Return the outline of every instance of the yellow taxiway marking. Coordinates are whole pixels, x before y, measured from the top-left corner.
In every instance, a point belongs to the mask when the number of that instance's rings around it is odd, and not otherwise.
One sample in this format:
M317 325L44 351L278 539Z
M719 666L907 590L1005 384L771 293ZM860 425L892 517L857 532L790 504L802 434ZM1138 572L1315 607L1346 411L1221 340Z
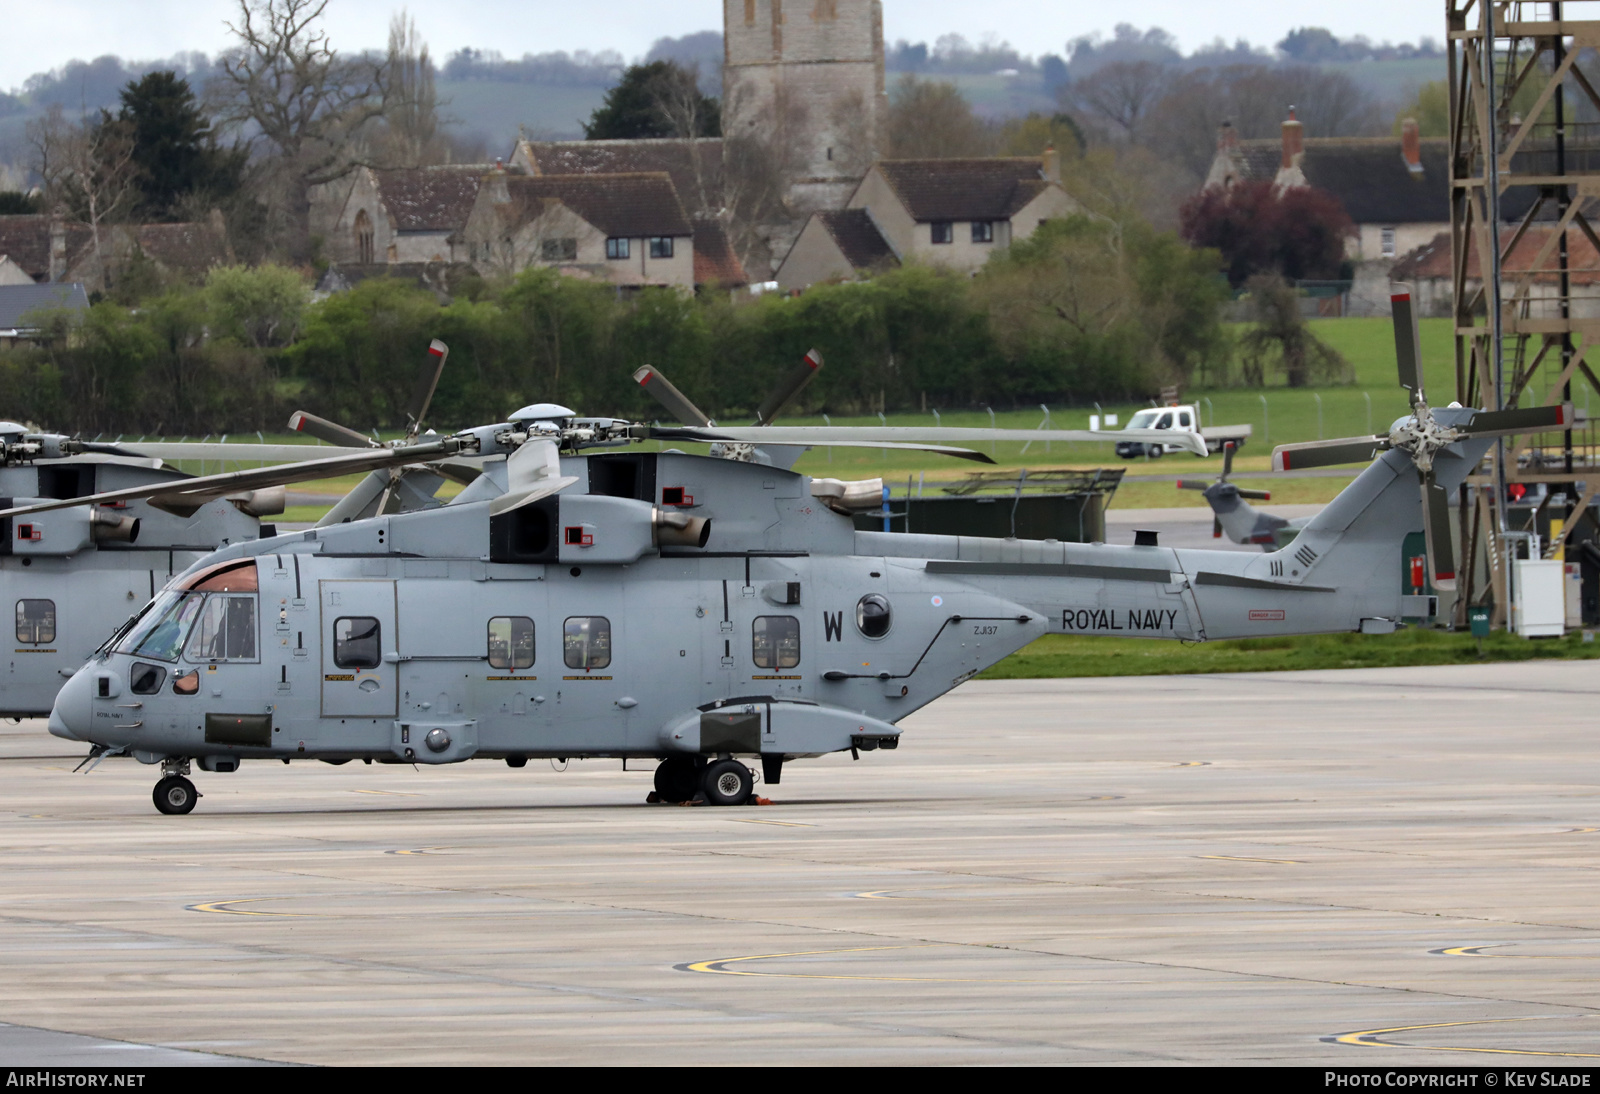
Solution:
M1575 827L1563 830L1565 834L1583 834L1600 832L1600 827Z
M1089 801L1104 801L1121 800L1125 797L1121 795L1108 795L1104 796L1098 796L1087 799Z
M818 825L795 822L788 822L773 820L766 820L751 818L728 818L740 823L751 823L790 827L818 827Z
M1211 762L1201 761L1189 761L1176 764L1172 766L1179 768L1197 767L1204 766L1211 766Z
M385 854L406 856L425 855L432 855L455 849L447 846L439 846L437 847L427 847L411 849L399 849L386 851Z
M803 956L825 956L871 952L933 948L957 948L939 944L924 946L890 946L790 952L718 959L676 965L674 970L697 973L755 977L855 981L991 984L1029 983L1034 984L1077 984L1100 983L1104 981L1084 979L1055 979L976 977L929 977L791 973L736 969L729 966L751 962Z
M1376 1039L1385 1035L1435 1029L1494 1024L1548 1020L1559 1017L1571 1017L1570 1016L1538 1016L1518 1018L1477 1020L1404 1026L1352 1032L1325 1039L1335 1043L1373 1047L1390 1047L1419 1050L1472 1052L1476 1053L1569 1058L1600 1058L1600 1053L1589 1053L1434 1045L1396 1044Z
M187 906L187 910L203 912L263 917L318 918L315 914L252 910L235 907L237 905L250 904L268 900L280 900L292 898L246 898L234 900L209 902Z
M1501 943L1478 946L1461 946L1442 949L1430 952L1441 955L1481 958L1516 959L1527 960L1594 960L1598 955L1550 955L1528 954L1488 953L1482 951L1513 943Z
M1296 860L1283 860L1264 858L1218 855L1201 855L1197 858L1205 859L1250 862L1291 865L1302 865L1306 863Z
M399 792L382 790L366 789L354 789L349 792L365 794L395 796L418 797L423 795L415 793Z

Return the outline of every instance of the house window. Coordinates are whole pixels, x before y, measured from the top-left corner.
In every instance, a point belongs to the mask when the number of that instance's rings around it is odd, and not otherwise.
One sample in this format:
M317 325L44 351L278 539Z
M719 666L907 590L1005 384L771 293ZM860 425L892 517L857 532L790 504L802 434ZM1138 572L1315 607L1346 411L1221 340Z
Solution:
M631 242L629 238L621 237L607 238L606 249L606 255L609 260L625 260L631 257Z
M375 235L372 221L366 210L362 209L358 213L354 227L355 244L360 264L373 264L375 260Z
M949 222L932 222L931 227L931 235L932 243L936 245L952 244L953 240L953 224Z
M605 669L611 664L611 626L608 619L601 617L573 617L565 620L563 638L564 665L572 669Z
M566 262L575 261L577 257L577 240L574 238L544 239L541 244L541 257L544 262Z
M981 221L976 221L971 223L971 242L976 243L992 243L994 239L994 227L993 222Z
M53 601L46 599L23 599L16 602L16 638L19 643L34 645L54 643L56 634L56 609Z
M1396 229L1392 227L1384 227L1381 231L1381 253L1383 258L1393 258L1396 254Z
M490 620L488 626L488 663L492 669L518 669L530 667L535 663L534 648L534 622L528 617L495 617Z
M650 255L651 259L670 259L674 257L674 237L652 237L649 241Z

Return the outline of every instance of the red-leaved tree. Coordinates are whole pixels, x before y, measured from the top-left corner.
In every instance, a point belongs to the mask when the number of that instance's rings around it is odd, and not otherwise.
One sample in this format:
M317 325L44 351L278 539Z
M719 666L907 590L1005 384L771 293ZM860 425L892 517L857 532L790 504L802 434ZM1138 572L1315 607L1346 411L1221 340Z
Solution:
M1277 188L1271 180L1248 180L1227 187L1204 189L1186 202L1180 210L1180 233L1192 246L1214 248L1222 253L1230 284L1237 289L1256 273L1275 273L1292 280L1337 278L1344 256L1345 240L1356 228L1336 196L1312 187Z

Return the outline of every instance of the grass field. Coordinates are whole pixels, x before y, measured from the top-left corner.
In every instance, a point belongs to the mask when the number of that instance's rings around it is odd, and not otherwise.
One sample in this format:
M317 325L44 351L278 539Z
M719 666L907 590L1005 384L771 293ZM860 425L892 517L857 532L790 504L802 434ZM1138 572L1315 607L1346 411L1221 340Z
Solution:
M1562 639L1527 640L1497 631L1480 645L1470 635L1413 627L1387 636L1347 634L1283 638L1230 640L1189 645L1167 641L1052 635L1040 639L979 676L982 680L1157 675L1447 665L1551 659L1588 660L1600 658L1600 643L1576 634Z

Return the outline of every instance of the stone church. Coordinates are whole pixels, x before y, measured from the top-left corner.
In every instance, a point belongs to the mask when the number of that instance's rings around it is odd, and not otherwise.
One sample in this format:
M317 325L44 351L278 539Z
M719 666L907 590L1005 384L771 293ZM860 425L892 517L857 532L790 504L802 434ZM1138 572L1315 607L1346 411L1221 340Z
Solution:
M796 174L789 201L800 218L813 210L842 208L872 163L887 120L882 0L724 0L724 134L730 138L758 132L783 133L794 149Z

